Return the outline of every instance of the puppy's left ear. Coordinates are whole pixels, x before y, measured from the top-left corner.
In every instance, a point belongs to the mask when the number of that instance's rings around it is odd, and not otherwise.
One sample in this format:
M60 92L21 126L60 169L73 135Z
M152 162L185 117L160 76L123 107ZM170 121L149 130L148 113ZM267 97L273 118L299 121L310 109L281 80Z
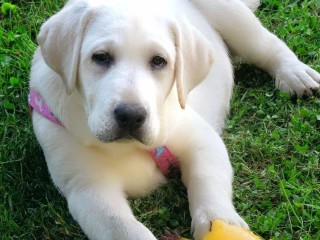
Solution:
M179 102L182 109L186 108L185 107L188 93L196 86L202 82L210 71L213 60L213 51L207 39L197 30L189 23L185 19L185 21L182 20L177 23L172 23L172 30L175 40L176 48L176 52L175 75L178 94Z

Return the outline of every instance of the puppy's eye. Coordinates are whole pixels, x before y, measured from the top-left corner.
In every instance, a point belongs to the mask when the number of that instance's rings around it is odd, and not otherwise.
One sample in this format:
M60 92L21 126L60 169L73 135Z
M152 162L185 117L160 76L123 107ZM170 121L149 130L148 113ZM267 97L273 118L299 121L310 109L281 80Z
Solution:
M160 70L166 66L167 64L167 62L163 57L159 56L155 56L151 59L150 63L151 67L156 70Z
M106 52L97 52L92 55L92 60L96 63L100 65L108 67L112 64L114 63L114 58L110 53Z

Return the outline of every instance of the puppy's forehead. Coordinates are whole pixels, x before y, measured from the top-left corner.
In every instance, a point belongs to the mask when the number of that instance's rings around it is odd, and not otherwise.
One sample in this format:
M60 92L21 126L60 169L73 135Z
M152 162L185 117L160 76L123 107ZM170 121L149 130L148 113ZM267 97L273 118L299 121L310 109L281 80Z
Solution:
M135 13L133 12L144 15L148 15L149 14L154 15L157 13L168 13L171 8L172 2L175 2L171 0L160 0L162 1L156 0L111 0L87 0L89 6L94 7L106 7L114 9L114 11L128 13L126 14Z
M86 28L85 41L90 43L91 47L96 41L99 45L99 42L110 40L119 44L123 43L129 46L127 43L134 44L134 42L141 44L153 42L157 42L161 45L172 45L172 39L170 27L171 18L168 14L164 14L157 10L153 14L151 10L143 13L146 9L143 11L135 5L135 7L131 8L133 1L122 0L112 1L109 5L108 1L102 1L101 5L96 2L94 9L94 14L92 14L92 18ZM155 11L156 6L148 6ZM145 0L137 0L138 3ZM148 1L152 2L154 1L150 0Z
M95 13L93 17L90 21L86 30L91 32L95 35L102 35L115 33L119 36L124 37L135 36L140 35L141 36L162 35L159 33L167 32L170 22L167 18L158 16L150 15L144 15L131 13L131 14L116 11L112 8L101 8Z

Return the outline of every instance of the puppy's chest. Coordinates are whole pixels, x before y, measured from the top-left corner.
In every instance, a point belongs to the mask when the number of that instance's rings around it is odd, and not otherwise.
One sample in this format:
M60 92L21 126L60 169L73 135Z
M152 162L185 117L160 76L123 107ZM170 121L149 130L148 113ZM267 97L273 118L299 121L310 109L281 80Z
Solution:
M135 150L119 154L115 153L111 155L108 161L108 168L110 167L119 178L123 185L123 189L128 195L133 197L147 194L152 191L160 185L166 182L166 180L164 176L148 152L136 150Z

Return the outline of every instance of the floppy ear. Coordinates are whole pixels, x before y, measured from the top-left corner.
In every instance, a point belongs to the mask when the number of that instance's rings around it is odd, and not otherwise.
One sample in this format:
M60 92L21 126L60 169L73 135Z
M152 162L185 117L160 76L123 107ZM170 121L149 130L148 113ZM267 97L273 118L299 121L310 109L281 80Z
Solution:
M87 5L83 2L79 1L78 3L70 4L66 5L61 11L54 15L42 25L37 39L41 50L42 55L47 65L58 74L60 75L65 85L67 93L69 94L73 91L77 77L79 58L83 35L84 30L89 18L88 14Z
M176 46L176 54L175 75L179 101L181 108L184 109L186 102L188 93L196 86L201 83L201 81L205 79L210 69L213 62L213 52L208 42L201 33L194 29L192 25L186 22L182 22L173 24L173 32L175 40Z

